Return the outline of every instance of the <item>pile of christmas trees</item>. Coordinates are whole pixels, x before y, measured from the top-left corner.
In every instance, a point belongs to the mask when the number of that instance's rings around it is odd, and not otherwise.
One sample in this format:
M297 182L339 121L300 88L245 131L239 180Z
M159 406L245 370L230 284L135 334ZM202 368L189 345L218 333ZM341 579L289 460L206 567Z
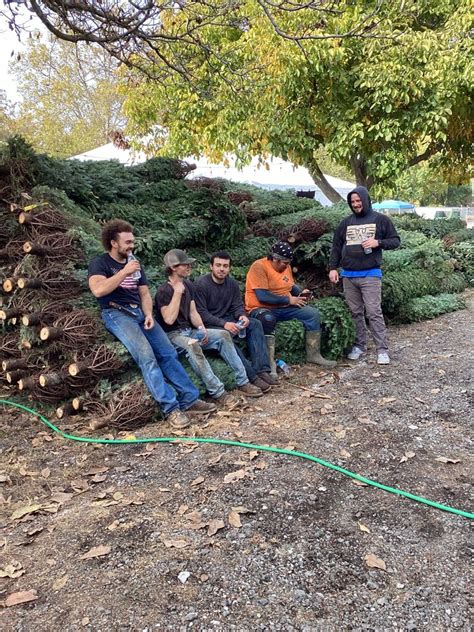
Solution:
M233 258L233 274L243 286L249 264L268 253L270 245L277 239L288 239L295 247L295 272L299 283L314 290L323 325L323 349L328 357L338 358L352 342L355 329L339 290L328 283L327 266L334 228L349 211L344 203L326 209L313 200L296 197L293 192L271 192L215 179L189 179L190 165L173 159L152 159L139 166L126 167L114 161L94 162L63 161L35 154L21 139L14 138L3 149L0 159L0 267L2 285L0 302L2 382L13 394L52 406L60 417L86 409L96 426L132 427L148 421L155 412L138 374L123 347L112 340L100 323L97 306L87 287L86 271L89 258L101 252L100 224L116 216L133 224L136 236L136 254L147 271L152 290L165 279L162 258L168 248L184 248L197 259L195 275L207 272L210 253L218 249L227 249ZM410 322L463 307L459 294L474 278L474 237L459 220L428 221L404 216L396 219L404 247L384 255L383 309L391 320ZM304 361L303 329L298 322L279 324L277 332L277 354L291 364ZM210 359L216 371L230 389L234 379L228 367L218 359Z

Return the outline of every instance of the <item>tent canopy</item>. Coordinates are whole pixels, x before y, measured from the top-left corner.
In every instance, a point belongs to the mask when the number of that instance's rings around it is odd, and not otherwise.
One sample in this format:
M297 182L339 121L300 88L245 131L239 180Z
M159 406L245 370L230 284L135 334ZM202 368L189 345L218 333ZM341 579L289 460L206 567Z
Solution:
M185 161L196 165L196 169L189 174L188 178L206 177L213 178L221 178L253 185L261 188L283 190L294 189L298 191L315 191L314 199L327 206L332 204L320 190L311 177L307 169L303 167L297 167L290 163L279 158L269 157L262 165L256 157L250 164L240 169L234 166L236 161L235 156L229 156L227 161L217 164L211 163L204 157L191 157L184 158ZM147 158L144 153L120 149L111 143L71 158L83 161L92 160L119 160L122 164L132 165L144 162ZM355 187L353 183L327 175L327 180L345 200L348 193Z
M389 199L372 205L375 210L411 210L416 207L411 203L398 200Z

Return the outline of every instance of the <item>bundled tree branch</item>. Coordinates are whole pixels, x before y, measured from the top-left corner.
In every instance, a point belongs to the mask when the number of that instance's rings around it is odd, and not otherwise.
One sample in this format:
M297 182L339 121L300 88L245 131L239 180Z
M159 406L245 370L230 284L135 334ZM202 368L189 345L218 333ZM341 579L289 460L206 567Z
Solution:
M40 235L32 240L23 243L22 247L23 253L34 255L52 261L63 261L66 259L71 262L84 262L84 253L75 245L73 236L66 233L52 233L50 234Z
M110 426L122 430L132 430L151 422L156 414L156 408L148 392L143 385L135 383L126 386L115 394L110 400L106 414L98 415L90 424L91 429L97 429L106 426Z
M124 365L123 361L118 357L113 349L104 344L92 351L82 358L69 365L68 371L71 376L76 376L85 372L89 372L98 377L101 376L113 375L122 370Z
M60 340L62 348L74 351L91 343L97 340L99 333L97 320L94 315L84 310L78 310L71 313L65 314L54 321L53 327L43 327L40 332L40 339L44 341Z
M42 207L36 208L30 211L21 211L18 217L18 221L23 227L32 232L33 235L48 233L66 232L71 226L64 214L48 205Z

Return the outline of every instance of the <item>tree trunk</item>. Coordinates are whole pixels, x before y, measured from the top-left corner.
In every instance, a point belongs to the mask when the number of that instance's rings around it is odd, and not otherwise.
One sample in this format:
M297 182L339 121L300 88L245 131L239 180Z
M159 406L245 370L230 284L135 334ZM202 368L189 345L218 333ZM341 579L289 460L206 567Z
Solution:
M314 181L321 191L331 202L335 204L339 202L343 199L341 195L330 184L321 170L319 166L315 160L310 163L305 165Z
M351 166L356 179L357 186L363 186L369 190L373 186L374 182L374 177L367 174L367 168L365 158L359 154L351 157L350 160Z

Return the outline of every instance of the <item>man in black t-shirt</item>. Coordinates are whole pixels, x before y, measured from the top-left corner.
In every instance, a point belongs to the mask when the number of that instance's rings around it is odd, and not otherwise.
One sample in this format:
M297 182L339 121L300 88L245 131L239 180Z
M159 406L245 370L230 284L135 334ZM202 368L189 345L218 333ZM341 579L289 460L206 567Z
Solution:
M144 271L138 261L133 258L134 238L132 226L121 220L110 220L102 229L102 242L107 252L91 261L89 267L89 288L98 301L102 310L101 314L105 327L124 344L141 370L145 382L150 392L173 427L178 429L188 427L190 421L184 411L201 414L209 413L215 409L215 405L199 400L199 393L179 361L175 350L160 326L154 322L152 311L153 305Z
M172 343L180 352L184 352L192 368L201 379L210 395L219 403L224 404L233 403L229 394L225 393L224 386L221 381L214 373L202 350L213 349L218 351L220 355L234 371L237 386L242 393L252 397L262 396L262 390L250 383L244 366L237 353L230 334L222 330L206 330L195 305L193 284L187 279L191 273L191 267L195 260L189 257L183 250L173 249L166 253L164 262L168 276L168 282L158 287L155 302L157 316Z
M271 364L262 323L257 319L247 317L243 303L241 292L237 281L230 276L231 266L231 256L225 251L218 251L211 256L210 273L197 279L194 283L197 309L206 327L211 328L222 328L229 332L234 338L239 335L238 321L242 323L250 361L243 355L238 345L236 348L243 362L250 380L253 384L258 386L264 392L268 391L272 385L278 385L278 378L271 376Z

